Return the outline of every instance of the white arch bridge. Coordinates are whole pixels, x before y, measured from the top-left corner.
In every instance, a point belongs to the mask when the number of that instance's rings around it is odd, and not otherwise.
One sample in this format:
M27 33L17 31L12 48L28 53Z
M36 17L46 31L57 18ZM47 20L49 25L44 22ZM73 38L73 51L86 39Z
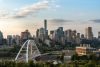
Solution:
M35 61L35 58L42 55L47 55L45 54L41 54L37 46L36 45L35 41L33 40L27 40L22 46L19 51L15 59L15 61L18 61L16 62L20 61L29 62L27 61L31 60Z

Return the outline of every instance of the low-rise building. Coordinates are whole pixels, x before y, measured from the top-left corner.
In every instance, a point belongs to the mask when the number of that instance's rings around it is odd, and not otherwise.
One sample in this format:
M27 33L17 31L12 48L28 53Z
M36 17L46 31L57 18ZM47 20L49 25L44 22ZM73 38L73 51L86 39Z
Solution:
M96 52L96 49L92 47L89 46L91 45L86 44L82 44L84 45L81 45L77 47L76 48L76 53L80 56L85 55L89 55L93 53L95 50Z

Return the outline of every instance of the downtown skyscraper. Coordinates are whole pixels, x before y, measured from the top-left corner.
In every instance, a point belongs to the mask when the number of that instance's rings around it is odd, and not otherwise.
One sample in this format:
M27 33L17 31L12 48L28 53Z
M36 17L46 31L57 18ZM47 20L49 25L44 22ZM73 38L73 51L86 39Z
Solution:
M89 27L85 29L85 35L88 40L92 40L93 38L93 36L92 27Z
M36 33L36 37L42 40L42 41L48 38L48 34L47 25L47 20L45 18L44 23L44 27L42 27L39 29L37 29Z
M3 45L3 34L0 30L0 45Z

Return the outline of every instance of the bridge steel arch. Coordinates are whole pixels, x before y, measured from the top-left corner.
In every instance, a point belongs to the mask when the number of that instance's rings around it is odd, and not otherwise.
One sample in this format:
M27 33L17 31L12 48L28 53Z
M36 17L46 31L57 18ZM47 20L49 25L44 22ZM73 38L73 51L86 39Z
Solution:
M29 62L27 61L31 60L35 61L35 57L40 56L41 56L41 54L34 40L27 40L21 47L15 59L15 61L18 61L16 62L20 61Z

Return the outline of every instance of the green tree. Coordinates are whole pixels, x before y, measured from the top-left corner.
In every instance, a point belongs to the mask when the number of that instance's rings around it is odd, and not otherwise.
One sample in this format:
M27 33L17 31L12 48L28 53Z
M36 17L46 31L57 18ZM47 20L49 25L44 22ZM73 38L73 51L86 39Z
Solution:
M32 60L28 62L28 66L30 67L34 67L35 65Z
M83 66L86 67L96 67L96 66L95 62L91 61L88 62L88 63Z
M79 60L79 58L78 54L73 54L75 55L72 55L71 59L72 61Z

